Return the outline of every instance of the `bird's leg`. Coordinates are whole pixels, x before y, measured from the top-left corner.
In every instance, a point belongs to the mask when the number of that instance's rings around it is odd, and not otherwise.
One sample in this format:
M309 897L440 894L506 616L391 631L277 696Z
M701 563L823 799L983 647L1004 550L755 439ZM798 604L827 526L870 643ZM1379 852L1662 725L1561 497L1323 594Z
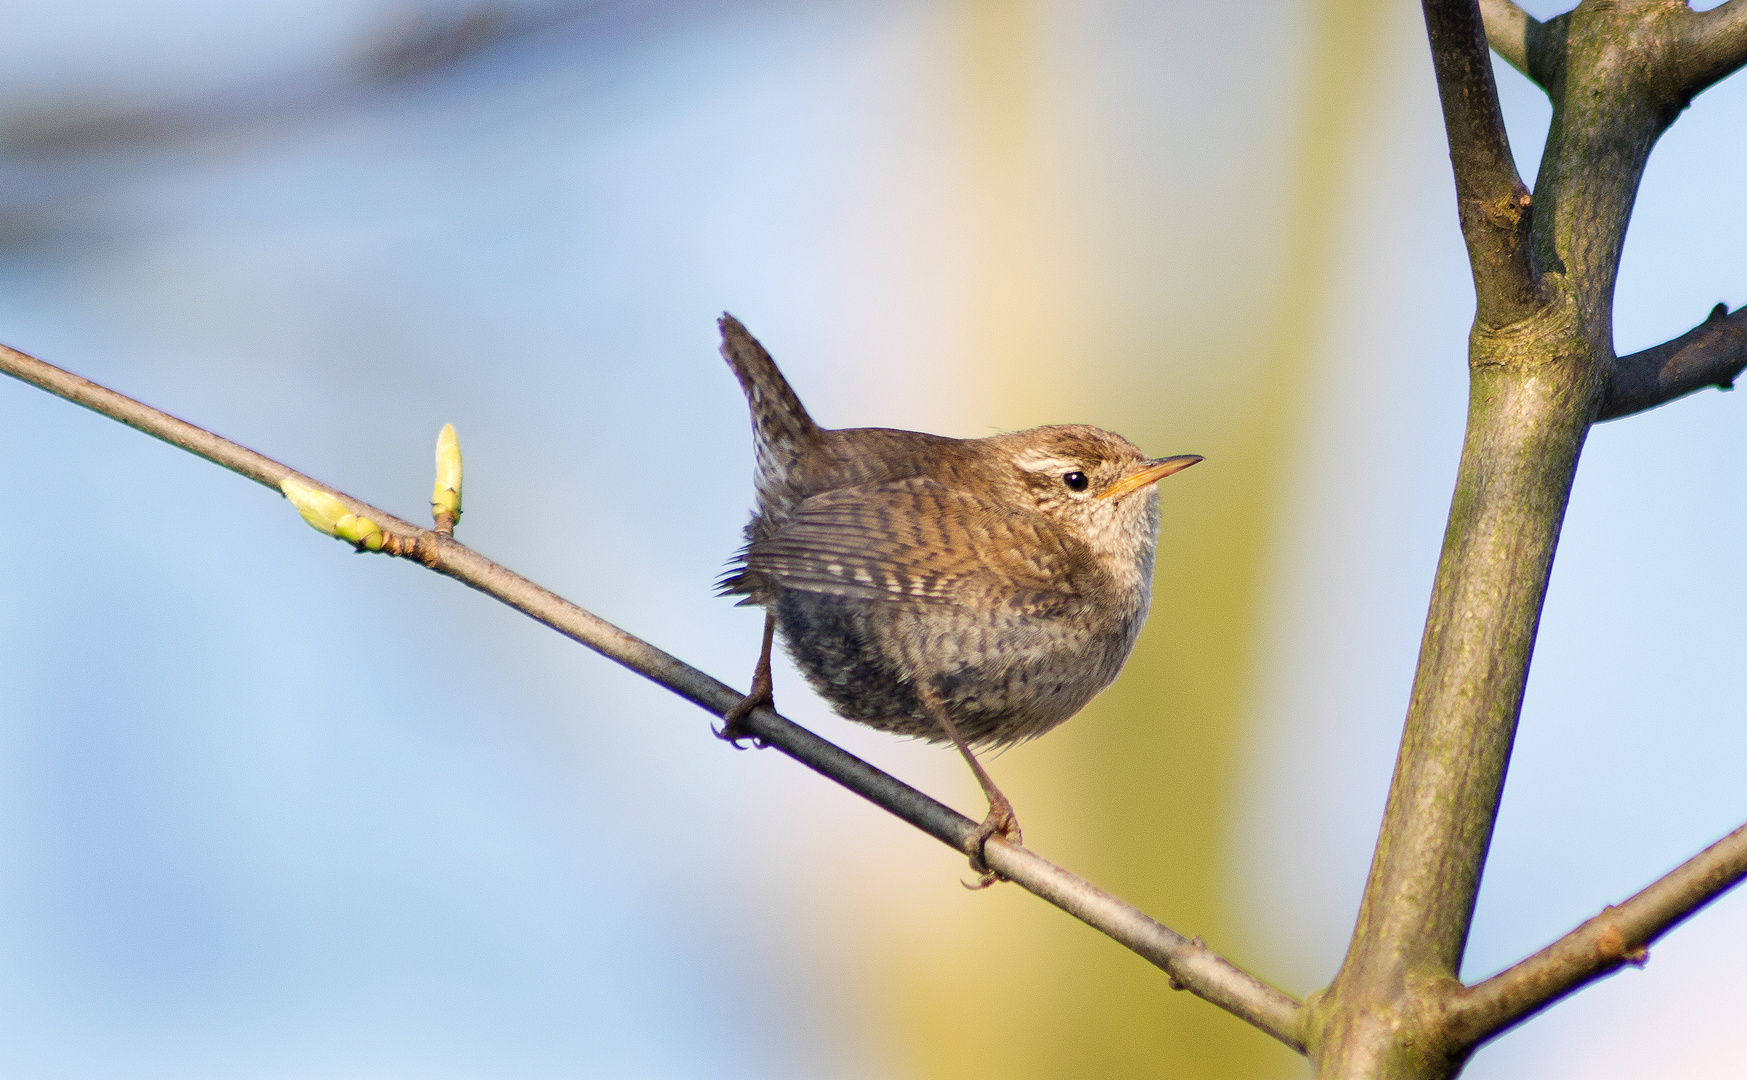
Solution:
M972 770L987 800L989 809L987 815L968 838L965 847L973 872L978 875L977 884L966 886L975 889L986 888L1003 878L989 867L984 858L984 849L989 838L997 834L1015 845L1022 844L1021 830L1011 803L982 766L962 736L946 708L932 689L919 682L916 687L919 700L946 732Z
M728 741L738 749L743 749L742 740L751 739L756 747L763 743L743 726L743 720L753 709L761 705L774 705L771 669L771 655L775 625L775 615L767 610L763 636L761 654L756 666L751 688L747 695L723 715L723 726L714 732L718 737Z

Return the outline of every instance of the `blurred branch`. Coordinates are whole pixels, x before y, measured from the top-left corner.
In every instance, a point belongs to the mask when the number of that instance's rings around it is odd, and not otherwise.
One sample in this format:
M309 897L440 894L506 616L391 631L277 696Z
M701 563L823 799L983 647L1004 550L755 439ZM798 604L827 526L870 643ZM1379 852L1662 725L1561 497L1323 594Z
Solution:
M412 525L233 442L28 355L0 346L0 370L277 490L288 477L335 496L354 514L371 519L386 537L381 551L414 560L499 600L720 717L743 699L743 694L441 534ZM1090 925L1164 970L1173 984L1217 1005L1302 1053L1299 1002L1248 974L1205 947L1199 938L1186 939L1136 909L1025 848L996 837L987 841L983 857L997 873ZM743 726L757 738L959 851L965 850L976 823L764 706L744 718Z
M519 45L552 40L596 41L661 16L692 15L744 0L479 0L456 10L414 6L399 11L346 54L307 69L281 72L183 97L157 100L68 98L0 114L0 223L124 182L158 154L194 142L316 118L367 104L393 92L465 71L513 73L517 67L478 62Z
M1609 907L1553 944L1498 975L1454 995L1449 1002L1448 1022L1455 1037L1473 1045L1498 1035L1569 994L1627 964L1642 967L1648 960L1648 945L1747 877L1747 825L1742 826L1620 905Z
M1728 391L1747 366L1747 306L1728 314L1726 305L1718 303L1703 323L1676 339L1616 360L1608 392L1597 416L1598 421L1622 417L1660 405L1711 385Z
M416 7L399 10L380 30L374 41L369 42L352 68L361 82L392 82L449 67L489 47L545 29L556 22L577 16L581 9L576 4L532 10L486 0L455 11L440 12Z
M1730 0L1705 12L1686 12L1682 20L1678 54L1685 96L1689 99L1741 67L1747 60L1747 0Z
M1534 266L1531 243L1531 198L1516 171L1499 104L1483 23L1476 0L1426 0L1423 4L1455 178L1461 227L1467 244L1476 289L1479 322L1495 328L1519 321L1544 306Z
M516 8L484 3L441 14L417 7L399 12L362 42L353 55L313 70L278 73L179 100L95 102L87 99L42 104L0 121L0 149L11 158L44 161L170 145L262 122L317 113L421 76L436 74L490 48L544 31L582 16L601 5L572 3Z

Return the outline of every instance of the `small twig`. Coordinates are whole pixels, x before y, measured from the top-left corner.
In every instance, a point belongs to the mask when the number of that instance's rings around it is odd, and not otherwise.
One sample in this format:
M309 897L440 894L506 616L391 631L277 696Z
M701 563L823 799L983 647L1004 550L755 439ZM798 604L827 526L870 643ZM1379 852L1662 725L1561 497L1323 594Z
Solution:
M1488 44L1498 55L1549 94L1560 77L1565 57L1565 41L1569 20L1569 12L1542 22L1527 13L1511 0L1479 0Z
M1531 198L1516 171L1491 70L1491 60L1477 0L1424 0L1424 9L1455 178L1461 227L1468 247L1477 295L1477 320L1486 327L1510 326L1545 306L1533 263L1531 235Z
M1538 81L1531 70L1531 56L1535 50L1533 42L1542 29L1542 24L1511 0L1479 0L1488 43L1505 61L1532 80Z
M1726 305L1718 303L1704 322L1678 338L1616 360L1606 397L1596 419L1607 420L1634 414L1708 387L1730 390L1747 365L1747 306L1728 314Z
M1578 989L1626 965L1642 966L1648 959L1648 946L1747 876L1747 825L1742 826L1620 905L1609 907L1548 947L1499 974L1450 997L1446 1015L1451 1035L1471 1047L1499 1034Z
M0 346L0 370L278 490L287 478L330 493L382 530L382 552L412 559L499 600L720 717L743 699L743 694L441 534L412 525L233 442L25 354ZM1301 1003L1248 974L1193 939L1186 939L1129 905L1023 847L995 837L984 847L986 862L1002 876L1087 923L1166 971L1174 987L1185 989L1225 1009L1302 1053ZM976 823L764 706L747 715L743 724L755 737L959 851L965 850Z
M1747 0L1731 0L1705 12L1687 12L1682 20L1682 30L1676 58L1686 98L1691 98L1747 63Z

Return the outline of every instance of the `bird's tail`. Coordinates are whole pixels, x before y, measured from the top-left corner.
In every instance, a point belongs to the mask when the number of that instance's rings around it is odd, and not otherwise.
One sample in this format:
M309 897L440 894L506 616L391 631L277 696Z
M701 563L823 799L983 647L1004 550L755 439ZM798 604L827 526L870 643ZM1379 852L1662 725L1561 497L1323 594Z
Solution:
M757 441L761 448L795 450L817 439L821 429L811 418L767 351L732 315L724 313L719 322L722 339L721 353L739 381L748 400Z

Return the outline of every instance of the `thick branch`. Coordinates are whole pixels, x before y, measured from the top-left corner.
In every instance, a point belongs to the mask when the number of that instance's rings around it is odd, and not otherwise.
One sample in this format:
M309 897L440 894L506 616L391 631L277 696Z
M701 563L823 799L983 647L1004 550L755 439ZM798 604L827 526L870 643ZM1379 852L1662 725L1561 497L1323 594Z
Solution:
M1453 996L1446 1008L1451 1035L1471 1046L1496 1036L1585 985L1630 964L1641 967L1648 959L1648 945L1747 877L1747 829L1744 825L1623 903L1604 910L1550 946L1501 973Z
M1335 983L1311 1005L1312 1056L1322 1076L1428 1078L1454 1076L1472 1048L1446 1030L1442 1003L1461 989L1456 980L1502 792L1549 575L1579 455L1612 374L1611 304L1620 247L1645 159L1681 104L1667 92L1667 30L1683 7L1650 0L1587 4L1522 38L1529 69L1538 72L1537 53L1550 65L1554 116L1531 217L1504 138L1475 0L1424 0L1477 294L1478 312L1471 336L1468 426L1396 768L1352 943Z
M1503 327L1529 316L1544 306L1532 257L1530 196L1516 171L1500 109L1483 24L1476 0L1424 0L1424 10L1451 154L1462 230L1467 244L1476 287L1478 322L1486 327Z
M389 539L382 550L413 559L499 600L718 716L742 700L743 694L445 536L407 523L233 442L25 354L0 346L0 370L273 488L289 476L337 495L357 514L372 519ZM1199 939L1186 939L1141 912L1025 848L994 837L985 845L986 862L1003 876L1109 936L1164 970L1173 983L1233 1013L1301 1053L1300 1003L1208 950ZM759 707L744 724L759 739L955 849L964 850L976 823L769 709Z
M1609 389L1596 419L1614 419L1652 408L1693 392L1712 386L1728 390L1747 367L1747 306L1729 314L1725 304L1718 304L1703 323L1677 338L1657 346L1616 359Z
M1434 1007L1441 994L1454 989L1507 769L1548 576L1590 408L1570 388L1572 373L1548 363L1525 379L1517 365L1496 363L1473 368L1468 428L1399 754L1377 845L1351 944L1338 978L1317 1007L1328 1010L1327 1041L1315 1052L1319 1075L1376 1078L1454 1076L1466 1050L1442 1035Z
M1747 0L1731 0L1706 12L1688 12L1682 21L1678 57L1679 71L1684 83L1685 96L1689 99L1741 67L1747 62Z

